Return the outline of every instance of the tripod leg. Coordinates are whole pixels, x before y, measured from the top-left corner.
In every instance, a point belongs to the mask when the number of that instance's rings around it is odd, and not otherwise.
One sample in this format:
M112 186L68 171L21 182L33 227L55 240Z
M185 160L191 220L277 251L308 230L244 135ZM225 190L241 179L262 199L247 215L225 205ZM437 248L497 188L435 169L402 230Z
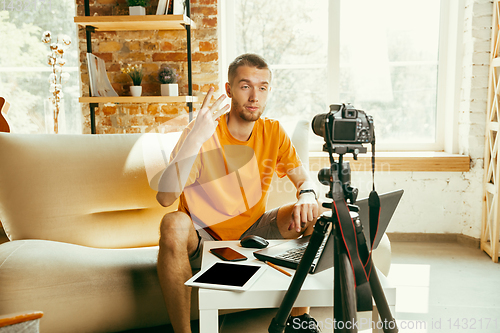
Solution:
M284 297L276 315L273 319L268 329L268 333L282 333L284 330L286 321L290 313L294 303L297 298L305 279L311 268L311 265L324 238L330 224L327 218L322 216L317 221L307 247L294 275L289 287Z
M345 252L340 253L339 262L340 260L340 276L341 292L343 308L343 314L344 325L346 329L345 332L352 333L357 333L357 328L356 324L357 320L357 315L356 296L353 272L351 266L348 256Z
M370 286L372 290L373 297L375 301L381 319L384 324L383 329L384 333L397 333L399 332L396 324L396 320L392 317L388 303L381 285L375 268L373 266L369 280Z
M374 305L372 312L372 321L373 323L378 323L379 321L379 315L378 308L375 306ZM376 326L378 325L374 324L376 325L372 325L372 333L382 333L383 331Z
M338 322L344 319L342 296L340 291L341 289L340 266L338 253L339 249L337 245L339 241L335 240L334 268L334 313L335 333L343 333L345 332L344 328L340 329L338 323Z
M335 329L335 333L357 333L357 325L356 327L357 316L356 295L353 271L344 245L337 236L337 230L334 230L335 234L334 276L334 314L336 327Z

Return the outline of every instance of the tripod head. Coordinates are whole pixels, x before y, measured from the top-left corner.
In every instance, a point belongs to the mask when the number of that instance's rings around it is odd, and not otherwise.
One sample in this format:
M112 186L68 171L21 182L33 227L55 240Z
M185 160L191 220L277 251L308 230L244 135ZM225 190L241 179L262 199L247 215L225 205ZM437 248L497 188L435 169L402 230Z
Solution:
M374 144L375 140L374 126L372 117L361 110L357 110L351 104L332 104L328 113L318 115L313 118L312 125L313 132L317 135L323 137L325 142L322 150L329 153L331 167L320 170L318 177L321 183L330 187L327 197L333 198L333 194L338 194L342 190L345 200L354 205L358 194L358 190L350 185L350 168L349 163L343 161L343 155L348 154L353 154L353 157L356 161L358 154L368 152L362 143L370 143ZM333 154L339 154L339 159L337 163L333 157Z
M341 190L346 201L353 205L355 204L359 192L357 188L351 186L351 171L349 161L343 161L344 154L351 152L356 160L359 153L366 153L366 148L361 145L335 145L331 142L332 149L328 147L329 143L325 143L324 150L326 149L330 155L330 168L323 168L318 173L318 178L321 184L329 186L330 190L326 195L326 197L333 199L333 193L339 193ZM339 154L339 161L334 160L333 153ZM327 204L327 208L331 208L331 204Z

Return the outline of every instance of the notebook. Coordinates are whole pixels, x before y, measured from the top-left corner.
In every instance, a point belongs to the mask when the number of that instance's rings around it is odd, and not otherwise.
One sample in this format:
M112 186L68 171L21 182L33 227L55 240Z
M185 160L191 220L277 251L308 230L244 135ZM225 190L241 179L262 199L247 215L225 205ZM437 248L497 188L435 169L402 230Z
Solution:
M306 236L254 252L254 256L259 260L266 261L289 268L296 269L309 242L310 236ZM386 193L379 195L381 207L379 226L379 230L374 241L373 250L377 247L381 240L385 232L397 206L403 194L403 190L398 190ZM322 243L311 266L310 273L315 273L320 272L333 266L334 252L334 246L333 235L331 231L326 233ZM359 216L362 224L365 237L368 243L370 239L369 217L368 204L368 198L357 200L356 204L359 208Z

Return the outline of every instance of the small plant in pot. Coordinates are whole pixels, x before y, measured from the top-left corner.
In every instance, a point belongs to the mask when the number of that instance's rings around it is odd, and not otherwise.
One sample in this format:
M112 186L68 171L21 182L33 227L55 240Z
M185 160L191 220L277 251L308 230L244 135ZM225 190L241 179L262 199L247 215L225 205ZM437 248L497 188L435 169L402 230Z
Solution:
M133 66L130 63L126 68L122 68L121 71L122 73L126 74L131 78L133 82L133 86L130 87L130 89L132 96L141 96L142 92L142 88L141 84L144 74L142 66L142 64L138 65L137 64Z
M164 66L159 69L158 75L158 79L161 84L161 96L178 96L178 92L177 75L174 69L168 66Z
M127 0L127 1L129 8L129 14L132 15L146 15L145 7L149 6L149 0Z

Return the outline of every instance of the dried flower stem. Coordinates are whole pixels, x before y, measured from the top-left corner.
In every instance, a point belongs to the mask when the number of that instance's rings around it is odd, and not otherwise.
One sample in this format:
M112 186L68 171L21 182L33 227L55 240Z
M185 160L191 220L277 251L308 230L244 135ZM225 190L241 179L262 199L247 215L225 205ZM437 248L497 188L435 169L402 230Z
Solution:
M65 35L59 35L56 43L50 44L50 48L51 52L48 54L47 59L48 65L52 67L52 72L49 77L50 88L49 91L53 94L49 99L54 106L53 110L54 128L54 132L58 134L58 123L61 99L63 97L62 86L69 78L69 74L61 71L66 61L63 57L65 50L71 43L71 39ZM51 33L47 31L43 33L42 42L49 44L51 41Z

